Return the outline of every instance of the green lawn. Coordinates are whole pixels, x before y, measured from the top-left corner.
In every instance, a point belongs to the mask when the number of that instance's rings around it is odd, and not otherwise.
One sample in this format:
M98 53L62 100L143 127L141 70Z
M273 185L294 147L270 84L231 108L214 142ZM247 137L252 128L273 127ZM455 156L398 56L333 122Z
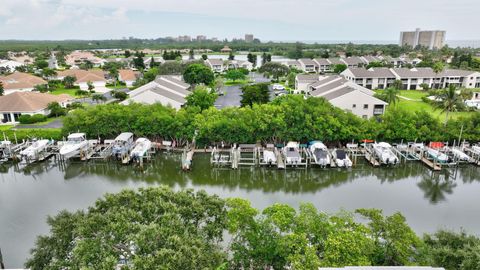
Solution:
M19 124L18 126L26 125L27 126L40 126L45 125L54 121L58 119L63 119L63 116L59 116L61 117L55 117L47 118L47 120L42 122L39 122L31 124Z
M14 126L12 125L0 125L0 131L4 131L9 130ZM1 138L3 141L3 134Z
M73 97L77 97L76 96L75 94L78 89L72 89L60 88L56 88L56 89L50 92L50 93L54 95L67 94Z
M414 90L401 90L399 95L413 100L407 100L400 97L397 105L389 105L392 106L398 106L406 109L409 111L425 111L429 113L433 116L442 121L446 118L445 114L439 109L437 109L430 104L422 101L422 97L428 96L428 92L424 91ZM449 114L449 117L455 119L462 116L468 116L474 113L472 112L453 112Z
M237 85L244 85L252 82L253 81L247 80L235 80L237 81L226 80L225 83L226 86Z

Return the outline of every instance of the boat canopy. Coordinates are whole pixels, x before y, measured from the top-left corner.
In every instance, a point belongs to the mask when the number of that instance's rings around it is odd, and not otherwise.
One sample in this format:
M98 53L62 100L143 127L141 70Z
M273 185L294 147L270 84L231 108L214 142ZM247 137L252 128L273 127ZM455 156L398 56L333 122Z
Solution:
M299 146L298 142L296 142L290 141L292 142L288 142L286 146L288 148L298 148Z
M384 142L380 142L379 144L378 142L378 146L385 148L391 148L391 145L388 143Z
M129 132L126 132L122 133L116 137L115 141L124 141L124 142L128 141L133 137L133 133Z
M336 157L337 159L341 159L342 160L346 158L346 154L344 150L338 149L336 151Z
M74 133L70 134L67 138L69 139L73 139L84 138L86 137L85 133Z

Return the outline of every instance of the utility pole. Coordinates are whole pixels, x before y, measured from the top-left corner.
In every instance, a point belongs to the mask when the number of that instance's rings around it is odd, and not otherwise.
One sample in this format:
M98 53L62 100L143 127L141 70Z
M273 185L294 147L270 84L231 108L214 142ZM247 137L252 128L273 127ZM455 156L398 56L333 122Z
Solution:
M3 262L3 258L2 253L0 248L0 269L5 269L5 266Z

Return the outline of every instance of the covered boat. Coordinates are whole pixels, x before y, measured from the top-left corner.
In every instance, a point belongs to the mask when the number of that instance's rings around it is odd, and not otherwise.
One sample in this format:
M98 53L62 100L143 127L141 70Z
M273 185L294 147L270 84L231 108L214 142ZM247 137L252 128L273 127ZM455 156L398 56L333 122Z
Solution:
M309 147L314 159L315 164L319 165L323 167L330 165L330 156L328 150L328 148L321 142L315 141Z
M152 145L151 141L145 138L138 138L135 143L135 145L133 149L130 154L130 157L134 159L144 157L150 149L151 149Z
M352 167L353 164L346 152L345 150L341 149L335 149L334 151L333 149L332 155L335 162L338 167L343 167L348 168Z
M471 160L471 158L465 153L459 149L457 148L451 148L451 152L456 160L458 160L464 162L470 162Z
M270 149L265 149L263 152L263 161L268 164L271 165L276 163L277 161L277 159L274 151Z
M429 157L440 163L446 163L449 161L449 157L445 154L441 152L440 151L430 147L425 147L426 151Z
M40 153L45 150L47 146L51 143L50 140L42 139L40 140L34 140L32 144L30 145L25 149L20 152L20 155L26 159L36 159L39 153Z
M373 149L376 155L380 160L381 163L384 164L389 165L393 165L399 163L399 159L398 158L394 153L391 145L385 142L382 142L378 143L374 143L373 145Z
M74 134L70 134L67 138L67 142L63 144L59 151L59 153L63 158L68 159L80 154L80 151L87 149L89 145L89 143L86 138L86 134L84 133L72 133Z
M114 143L112 147L112 156L117 157L115 158L121 159L129 155L131 150L132 150L134 144L133 139L133 133L129 132L124 132L119 135L115 138Z
M295 142L288 142L286 146L283 149L283 153L285 157L286 164L293 165L298 164L302 162L302 158L300 154L299 145L299 143Z

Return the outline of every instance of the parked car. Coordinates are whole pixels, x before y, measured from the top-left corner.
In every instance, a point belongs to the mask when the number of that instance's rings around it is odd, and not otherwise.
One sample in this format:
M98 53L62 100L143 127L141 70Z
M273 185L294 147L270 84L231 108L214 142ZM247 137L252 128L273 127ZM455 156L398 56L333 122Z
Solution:
M274 84L272 87L273 90L285 90L285 87L282 85L278 84Z

